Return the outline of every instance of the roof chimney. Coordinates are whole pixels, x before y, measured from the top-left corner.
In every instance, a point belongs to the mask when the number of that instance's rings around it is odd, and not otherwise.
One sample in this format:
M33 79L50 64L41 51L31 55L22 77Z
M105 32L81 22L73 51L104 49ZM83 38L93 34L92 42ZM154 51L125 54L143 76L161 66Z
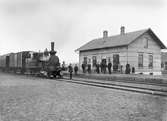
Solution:
M121 26L121 30L120 34L123 35L125 34L125 27L123 26Z
M105 30L103 32L103 38L107 38L108 36L108 32L109 31Z

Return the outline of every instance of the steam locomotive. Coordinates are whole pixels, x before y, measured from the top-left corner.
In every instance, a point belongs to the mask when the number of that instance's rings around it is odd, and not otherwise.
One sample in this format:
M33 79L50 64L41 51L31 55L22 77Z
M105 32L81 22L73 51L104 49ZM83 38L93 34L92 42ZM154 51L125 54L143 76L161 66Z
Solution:
M62 70L60 66L59 57L55 55L56 53L56 51L54 49L54 42L51 42L51 51L47 51L47 49L43 52L25 51L20 52L16 53L10 53L0 56L0 69L3 71L8 72L12 72L26 74L26 73L33 74L37 74L41 76L45 76L49 78L57 77L57 76L61 78L63 77Z

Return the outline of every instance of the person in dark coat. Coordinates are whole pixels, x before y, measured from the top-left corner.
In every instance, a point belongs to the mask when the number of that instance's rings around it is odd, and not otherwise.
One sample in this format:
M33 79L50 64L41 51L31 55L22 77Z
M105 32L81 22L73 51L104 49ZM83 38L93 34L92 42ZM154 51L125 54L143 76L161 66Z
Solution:
M105 75L106 72L106 68L108 66L104 63L102 63L102 71Z
M70 79L72 79L73 68L71 64L68 66L68 68L70 75Z
M126 64L126 68L125 72L126 74L130 74L131 69L130 68L130 64Z
M78 69L77 63L74 68L75 75L77 75Z
M62 70L65 71L66 70L65 66L65 62L63 60L62 66Z
M100 71L100 64L98 62L96 65L96 71L99 75Z
M104 75L106 72L107 64L104 64Z
M123 65L121 65L121 70L120 71L122 75L123 72Z
M82 69L84 74L85 72L85 70L86 66L83 62L82 65Z
M111 70L112 64L110 61L108 64L108 70L109 74L111 74Z
M101 73L103 73L103 66L102 62L100 63Z
M132 72L134 75L135 71L135 67L132 67Z
M88 70L87 70L90 75L91 72L91 64L88 64Z

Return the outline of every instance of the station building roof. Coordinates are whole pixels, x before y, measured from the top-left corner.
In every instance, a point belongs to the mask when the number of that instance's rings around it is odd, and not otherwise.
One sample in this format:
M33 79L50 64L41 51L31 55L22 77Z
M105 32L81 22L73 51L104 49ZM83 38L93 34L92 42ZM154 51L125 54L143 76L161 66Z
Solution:
M130 32L122 34L112 36L97 38L98 39L93 39L93 40L85 44L76 50L77 51L83 51L94 50L107 48L111 48L125 46L129 45L131 43L144 34L147 33L154 38L154 39L161 48L161 49L165 49L166 48L164 44L161 41L154 33L150 28L141 30L138 31Z

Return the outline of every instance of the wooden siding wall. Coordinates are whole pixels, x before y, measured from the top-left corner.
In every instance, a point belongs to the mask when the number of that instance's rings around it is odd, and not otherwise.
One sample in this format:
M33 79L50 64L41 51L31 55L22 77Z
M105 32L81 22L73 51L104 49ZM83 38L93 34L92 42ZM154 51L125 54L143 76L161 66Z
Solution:
M131 65L132 66L137 67L136 70L138 72L149 72L147 73L154 72L160 72L161 70L161 49L159 45L158 47L158 45L149 34L145 33L145 34L132 43L128 46L128 54L129 62ZM143 53L143 68L138 68L138 53ZM150 70L148 66L149 62L149 54L152 54L153 56L153 68L151 69ZM148 38L148 48L144 48L144 44L143 40L145 37Z
M161 49L158 45L149 34L145 33L145 34L131 43L128 47L128 50L127 47L120 47L107 49L103 49L95 50L84 52L80 52L79 57L79 64L80 70L83 61L83 57L87 56L86 57L90 59L91 59L91 65L92 63L92 56L96 56L97 58L97 62L101 62L101 61L102 58L106 58L108 62L108 56L113 64L113 54L119 54L120 64L123 65L123 71L125 71L126 64L128 63L132 66L130 67L135 67L136 72L140 73L141 72L145 72L149 74L149 73L153 72L157 72L157 73L161 72ZM143 53L143 68L138 68L138 53ZM153 56L153 68L151 69L150 70L148 66L149 62L149 54L152 54ZM144 48L144 44L143 40L146 36L148 39L148 48Z

